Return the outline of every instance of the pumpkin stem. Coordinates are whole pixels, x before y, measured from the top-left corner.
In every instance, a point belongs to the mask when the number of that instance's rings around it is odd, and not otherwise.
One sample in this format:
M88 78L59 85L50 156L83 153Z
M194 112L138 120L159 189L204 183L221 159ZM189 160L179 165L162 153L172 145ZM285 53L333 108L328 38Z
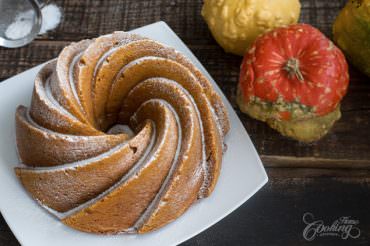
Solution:
M283 69L288 72L289 77L291 77L291 78L295 76L299 81L304 81L304 78L300 70L299 65L299 60L295 58L289 58Z

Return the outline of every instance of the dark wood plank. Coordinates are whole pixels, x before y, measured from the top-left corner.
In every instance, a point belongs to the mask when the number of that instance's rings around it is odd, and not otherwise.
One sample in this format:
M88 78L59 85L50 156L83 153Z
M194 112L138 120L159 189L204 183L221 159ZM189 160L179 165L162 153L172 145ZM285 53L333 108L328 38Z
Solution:
M19 245L18 241L17 240L6 223L3 217L0 212L0 245L9 246L15 246Z
M113 0L95 1L73 0L57 0L53 1L64 9L64 18L62 23L55 31L41 37L41 39L68 40L77 40L94 37L117 30L128 30L155 22L161 20L166 21L180 36L187 44L213 44L214 42L200 14L202 2L202 0L164 0L142 1ZM331 35L331 26L338 12L343 6L346 0L329 1L321 0L304 0L302 4L301 22L310 23L320 29L329 36Z
M326 158L304 157L285 156L271 155L261 155L260 157L263 162L265 167L287 167L310 168L344 168L359 169L366 168L370 170L370 160L367 159L363 160L354 160L342 159Z
M324 170L308 169L297 171L299 169L271 168L268 171L270 182L258 193L230 215L212 227L182 245L212 245L216 246L221 245L336 245L370 245L370 214L368 210L370 203L370 181L368 171L364 173L356 172ZM322 219L325 225L330 225L337 219L344 216L348 216L352 219L360 221L358 227L361 231L360 237L356 239L350 239L344 240L337 237L322 236L309 243L302 235L305 225L301 219L306 212L312 213L317 220ZM355 173L360 176L365 175L364 179L352 178ZM306 173L306 177L301 175Z
M280 167L267 167L266 169L269 179L270 180L297 179L303 180L304 179L308 179L312 180L316 178L320 178L322 179L326 178L331 179L338 179L344 182L346 180L354 180L349 183L361 183L364 181L369 182L370 174L370 169L352 169L350 170L345 168L341 169L337 168L336 169L330 168L316 168L318 167L310 168L302 168Z
M64 47L71 42L59 41L35 41L30 44L24 47L16 49L12 49L0 48L0 81L24 71L37 65L57 57L60 52Z
M94 37L117 30L128 30L152 23L161 20L165 21L188 43L206 44L213 41L200 15L201 5L202 0L184 0L180 1L176 0L133 1L119 0L91 1L77 0L57 0L56 3L64 9L64 16L63 23L53 32L41 37L41 39L68 40L77 40Z

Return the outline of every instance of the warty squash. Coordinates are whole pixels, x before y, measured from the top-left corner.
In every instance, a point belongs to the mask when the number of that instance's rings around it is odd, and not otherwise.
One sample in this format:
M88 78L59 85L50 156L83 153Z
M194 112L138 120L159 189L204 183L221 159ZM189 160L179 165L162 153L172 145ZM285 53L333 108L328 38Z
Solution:
M211 0L205 0L202 10L202 14L217 42L228 52L243 56L245 52L259 35L278 27L295 23L298 21L301 7L299 0Z
M344 52L352 64L368 76L370 77L370 0L349 0L345 6L337 17L333 27L333 33L334 39L337 44Z
M326 134L333 125L340 117L340 101L347 91L349 81L348 68L344 55L338 48L317 29L307 24L296 24L286 27L276 29L259 37L244 57L240 74L237 100L241 110L256 119L267 122L269 126L275 129L284 135L305 142L316 141Z

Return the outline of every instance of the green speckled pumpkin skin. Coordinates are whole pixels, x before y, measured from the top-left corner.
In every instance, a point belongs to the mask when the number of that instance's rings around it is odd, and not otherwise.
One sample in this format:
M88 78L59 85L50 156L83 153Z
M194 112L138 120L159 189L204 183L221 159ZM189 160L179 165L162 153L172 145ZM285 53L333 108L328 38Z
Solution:
M327 38L317 29L307 24L297 24L286 27L278 28L259 37L245 55L241 67L237 96L237 102L241 110L252 117L265 122L271 127L284 135L303 142L313 142L323 137L340 117L340 102L347 91L349 81L348 66L343 53Z
M353 65L370 77L370 0L349 0L336 19L333 29L334 40L345 53Z
M237 96L237 102L242 112L247 114L253 118L267 123L270 127L278 131L283 135L297 140L301 142L308 143L313 142L318 140L328 133L329 130L333 127L334 123L340 119L341 115L340 109L340 105L332 112L325 115L306 119L299 119L287 121L277 120L272 117L274 114L278 113L275 109L268 110L260 104L252 103L245 104L240 90L238 87Z

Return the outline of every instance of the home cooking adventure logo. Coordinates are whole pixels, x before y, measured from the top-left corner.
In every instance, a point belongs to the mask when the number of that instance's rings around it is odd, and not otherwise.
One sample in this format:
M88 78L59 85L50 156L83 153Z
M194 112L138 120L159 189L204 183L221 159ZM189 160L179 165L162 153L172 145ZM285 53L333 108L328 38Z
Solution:
M361 232L358 226L359 224L359 220L352 219L350 216L344 216L339 218L335 220L330 224L325 224L323 220L319 219L315 219L314 215L312 213L306 212L303 216L302 220L306 226L303 231L303 235L304 239L308 241L312 241L318 237L331 236L338 237L345 240L348 239L355 239L360 237Z

